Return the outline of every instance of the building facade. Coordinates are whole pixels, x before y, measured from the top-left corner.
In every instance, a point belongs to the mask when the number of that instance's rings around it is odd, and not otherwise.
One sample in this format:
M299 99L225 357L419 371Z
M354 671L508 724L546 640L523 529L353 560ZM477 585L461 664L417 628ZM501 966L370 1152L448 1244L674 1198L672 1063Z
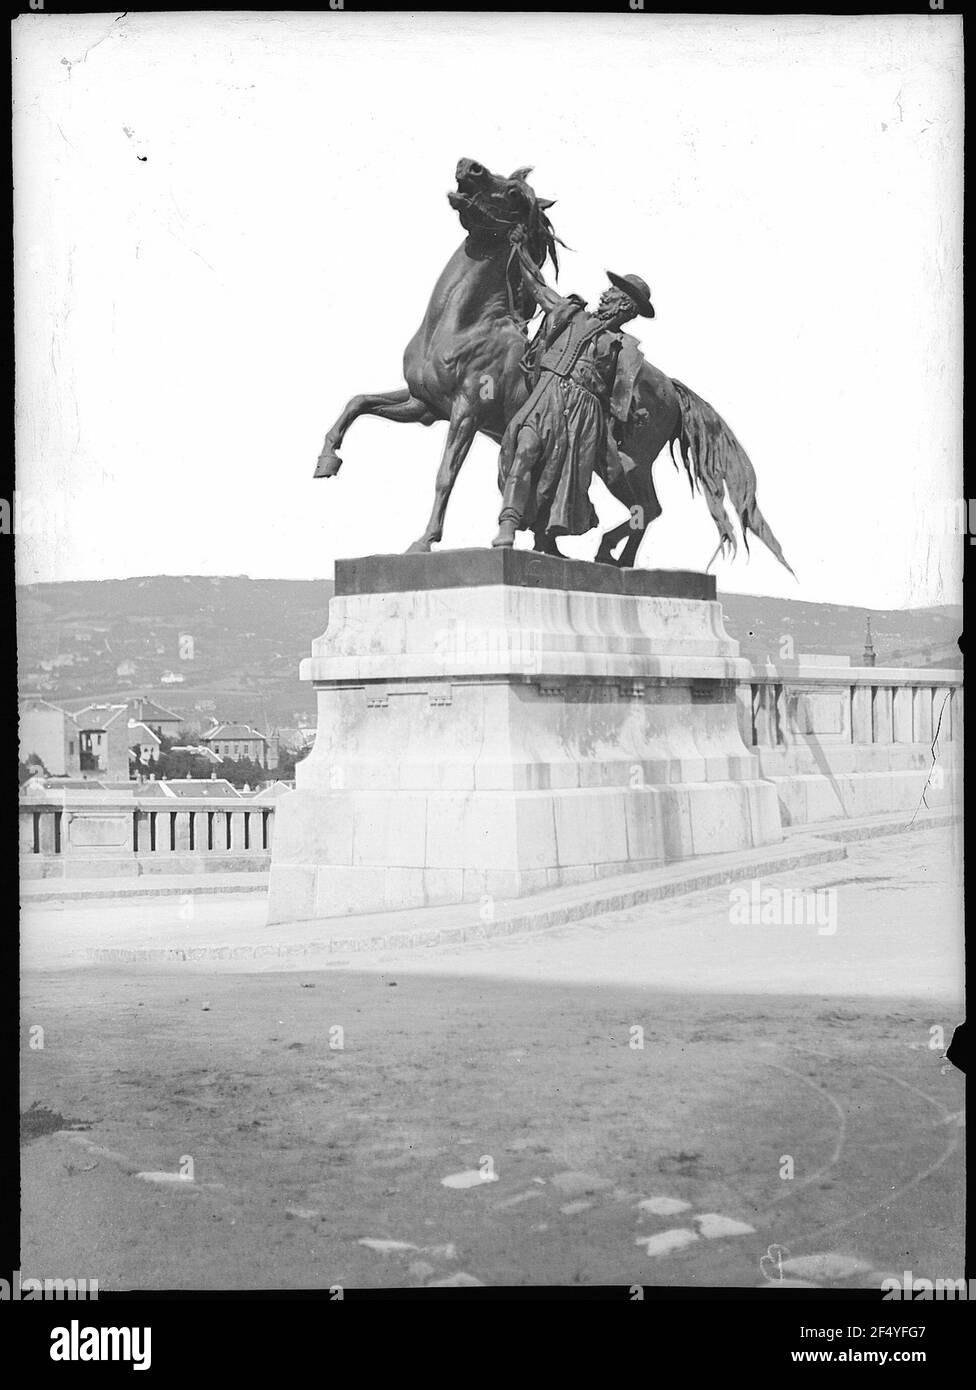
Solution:
M129 778L129 722L127 705L93 704L75 713L74 720L78 730L79 744L79 772L82 777L109 777L121 780Z
M234 761L248 759L259 764L262 768L268 768L273 765L269 757L271 745L267 737L246 724L234 723L220 723L202 736L200 741L222 757Z
M79 732L73 717L66 711L43 699L22 700L19 707L19 733L20 759L25 762L34 757L39 759L50 776L65 776L78 769Z

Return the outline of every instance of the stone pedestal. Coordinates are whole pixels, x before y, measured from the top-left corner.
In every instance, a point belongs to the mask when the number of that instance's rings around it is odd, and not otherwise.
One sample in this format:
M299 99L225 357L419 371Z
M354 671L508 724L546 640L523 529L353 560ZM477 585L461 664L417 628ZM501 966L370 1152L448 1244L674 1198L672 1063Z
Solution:
M471 550L421 556L381 556L338 563L328 626L300 671L317 689L318 729L314 752L297 767L297 790L277 803L268 920L274 922L511 897L695 855L758 846L782 838L776 795L737 730L736 683L749 669L725 631L712 577L678 571L631 571L513 551Z

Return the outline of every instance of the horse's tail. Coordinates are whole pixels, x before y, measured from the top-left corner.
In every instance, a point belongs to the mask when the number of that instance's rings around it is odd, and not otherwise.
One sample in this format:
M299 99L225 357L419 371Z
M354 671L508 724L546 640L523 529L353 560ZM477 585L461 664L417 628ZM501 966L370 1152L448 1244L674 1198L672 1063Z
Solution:
M750 459L726 423L713 407L679 381L672 380L680 405L680 422L669 443L672 458L677 466L673 447L677 443L693 494L696 488L703 494L720 536L719 545L709 564L728 546L731 557L737 552L737 540L725 506L726 489L742 529L744 546L749 550L748 534L751 530L769 549L778 561L796 578L775 535L760 511L756 498L756 474Z

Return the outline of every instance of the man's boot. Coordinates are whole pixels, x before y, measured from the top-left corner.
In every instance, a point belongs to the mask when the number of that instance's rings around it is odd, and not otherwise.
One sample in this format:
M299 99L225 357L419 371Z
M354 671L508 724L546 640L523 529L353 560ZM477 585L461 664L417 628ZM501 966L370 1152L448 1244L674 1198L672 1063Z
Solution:
M508 510L500 516L499 531L491 543L493 548L513 548L518 525L518 519L512 511Z
M499 516L499 530L492 542L492 548L513 548L517 530L522 528L524 515L528 504L532 482L531 472L520 473L517 469L518 460L506 484L503 495L503 506Z

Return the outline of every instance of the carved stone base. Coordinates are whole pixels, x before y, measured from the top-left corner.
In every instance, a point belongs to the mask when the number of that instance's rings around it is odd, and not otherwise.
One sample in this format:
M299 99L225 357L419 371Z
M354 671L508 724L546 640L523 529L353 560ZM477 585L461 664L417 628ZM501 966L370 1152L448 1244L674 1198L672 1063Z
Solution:
M417 557L377 557L339 565L328 627L301 668L318 692L318 734L313 752L297 769L298 790L277 803L270 887L270 922L512 897L695 855L762 845L782 838L776 794L738 733L734 682L748 670L722 624L721 605L713 599L672 596L684 586L708 592L705 576L633 572L515 553L474 551L421 557L429 588L393 588L401 574L418 574ZM438 561L456 578L452 588L436 585ZM463 555L477 557L458 580ZM370 574L389 587L373 592Z

